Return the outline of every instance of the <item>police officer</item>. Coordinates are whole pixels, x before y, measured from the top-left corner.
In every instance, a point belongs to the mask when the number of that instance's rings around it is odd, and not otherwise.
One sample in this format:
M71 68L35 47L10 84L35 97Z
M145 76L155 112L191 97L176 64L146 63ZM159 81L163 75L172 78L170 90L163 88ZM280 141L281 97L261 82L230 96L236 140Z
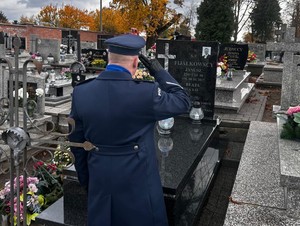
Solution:
M72 105L70 116L75 120L75 131L68 137L71 142L91 142L96 148L88 152L76 147L71 149L75 157L75 165L80 183L88 190L88 226L168 226L162 188L157 163L154 139L154 130L156 121L182 114L187 113L190 107L190 101L185 91L168 72L163 69L157 60L149 60L141 54L140 59L157 82L135 81L132 77L137 69L140 51L145 45L145 41L142 37L130 34L109 38L106 42L109 53L108 59L109 63L104 71L95 79L85 81L74 87Z

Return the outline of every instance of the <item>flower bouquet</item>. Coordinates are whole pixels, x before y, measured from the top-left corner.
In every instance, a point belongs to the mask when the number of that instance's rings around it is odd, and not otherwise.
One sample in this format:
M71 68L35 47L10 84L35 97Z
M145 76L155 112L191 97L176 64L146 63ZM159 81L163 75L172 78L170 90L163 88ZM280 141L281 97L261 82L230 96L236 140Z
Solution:
M27 177L27 204L26 225L30 225L40 213L61 197L63 196L62 177L62 170L67 167L73 164L72 157L69 146L68 148L58 146L52 156L53 158L48 162L38 160L34 157L33 161L32 177ZM11 209L10 198L11 200L10 182L6 182L4 187L0 192L0 212L6 219L10 219ZM25 203L24 202L23 192L24 182L23 176L19 176L20 187L19 190L20 221L24 221L23 211ZM14 225L17 224L18 209L17 182L17 177L14 180L14 191L13 195L14 205L13 213Z
M284 139L289 139L293 140L296 139L300 139L300 106L295 106L297 107L290 107L285 114L286 114L287 118L284 119L286 120L285 123L283 125L282 130L280 134L280 137Z
M229 67L228 62L228 58L226 54L225 54L221 56L220 55L219 60L217 66L217 75L220 76L225 76L227 72Z
M38 185L40 181L37 177L27 177L27 214L26 218L27 220L26 225L30 225L31 221L33 220L41 213L42 207L44 204L44 196L39 192ZM9 215L11 210L10 207L10 195L11 197L10 188L10 182L6 182L3 189L0 192L0 211L2 215ZM20 208L20 220L23 221L24 217L23 218L24 199L22 191L24 186L24 181L23 176L19 176L20 186L20 204L19 202ZM16 183L17 177L14 180L14 216L13 215L14 222L15 226L17 222L17 200Z
M257 56L253 51L249 50L248 53L247 62L256 62Z
M71 69L69 68L62 68L61 73L60 73L62 77L68 79L68 80L72 78Z
M155 80L153 76L152 77L146 69L137 69L136 73L132 76L134 78L132 79L141 80L153 81Z

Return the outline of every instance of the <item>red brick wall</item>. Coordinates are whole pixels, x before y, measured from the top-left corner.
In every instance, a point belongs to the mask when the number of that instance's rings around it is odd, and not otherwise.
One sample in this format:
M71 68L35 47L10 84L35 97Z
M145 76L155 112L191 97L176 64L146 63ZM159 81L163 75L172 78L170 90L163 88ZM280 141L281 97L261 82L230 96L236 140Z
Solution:
M25 37L26 39L26 47L28 51L30 48L30 35L33 34L37 35L39 38L44 39L54 39L61 40L62 32L62 28L55 28L40 26L29 24L24 25L12 24L4 24L0 23L0 31L7 33L11 36L17 35L20 37ZM80 33L80 37L82 42L86 41L89 42L97 42L97 38L98 32L85 31L81 30L78 32Z
M97 38L98 34L97 32L84 31L80 31L80 38L83 43L83 41L90 42L97 42Z

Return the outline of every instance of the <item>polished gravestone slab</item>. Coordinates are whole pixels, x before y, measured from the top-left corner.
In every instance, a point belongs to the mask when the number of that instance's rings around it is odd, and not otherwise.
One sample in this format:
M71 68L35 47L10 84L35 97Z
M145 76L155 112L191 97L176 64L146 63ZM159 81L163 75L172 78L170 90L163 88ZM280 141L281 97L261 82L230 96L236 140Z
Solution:
M188 93L193 104L199 102L204 113L205 118L212 119L214 115L215 87L216 81L216 72L219 47L219 42L203 42L197 41L175 40L157 40L156 45L156 57L164 68L173 76ZM206 55L206 50L209 55Z
M207 192L218 168L220 158L217 139L218 131L218 126L215 120L209 120L205 121L201 124L193 124L189 118L181 117L176 117L174 125L169 136L162 136L155 132L155 139L157 143L157 149L158 163L164 192L165 200L170 226L176 226L187 225L191 226L196 224L198 215L205 200ZM37 223L53 225L53 221L61 220L54 225L85 225L86 219L85 209L86 207L86 198L85 191L79 186L74 168L71 168L65 171L64 188L64 195L63 199L56 203L55 213L53 213L53 218L49 217L54 208L45 210L37 219ZM59 217L54 214L61 213ZM58 212L57 208L61 209Z

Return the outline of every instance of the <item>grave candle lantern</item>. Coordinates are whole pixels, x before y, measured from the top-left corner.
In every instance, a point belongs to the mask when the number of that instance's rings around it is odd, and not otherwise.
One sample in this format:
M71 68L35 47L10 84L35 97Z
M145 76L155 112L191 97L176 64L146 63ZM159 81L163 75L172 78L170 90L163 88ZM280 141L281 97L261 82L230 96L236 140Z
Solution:
M50 52L48 56L47 55L47 60L49 64L53 63L55 59L54 58L54 57Z
M35 58L36 61L41 62L43 61L43 59L40 53L37 52Z
M193 121L193 123L201 123L201 121L204 117L204 114L200 105L200 102L196 101L193 106L190 112L189 116Z
M159 134L162 135L167 135L171 133L171 128L173 127L174 123L174 118L172 117L170 118L169 118L162 120L158 121L158 124L157 129Z
M158 147L161 152L163 157L168 157L169 153L173 148L173 141L171 137L160 137L158 141Z

